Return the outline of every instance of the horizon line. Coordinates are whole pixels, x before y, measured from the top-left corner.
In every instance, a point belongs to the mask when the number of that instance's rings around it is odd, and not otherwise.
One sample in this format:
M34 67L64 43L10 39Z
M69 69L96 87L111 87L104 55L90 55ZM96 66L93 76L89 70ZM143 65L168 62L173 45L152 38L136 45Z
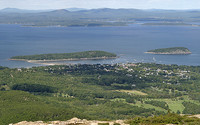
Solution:
M173 11L177 11L192 10L200 10L200 9L169 9L155 8L144 9L134 8L111 8L107 7L97 8L82 8L74 7L66 8L62 8L48 9L30 9L16 8L10 7L6 7L4 8L0 8L0 11L6 9L15 9L22 10L33 11L42 10L40 11L45 10L60 10L75 9L80 9L87 10L102 9L112 9L116 10L121 9L127 9L128 11L128 9L143 10L164 10Z

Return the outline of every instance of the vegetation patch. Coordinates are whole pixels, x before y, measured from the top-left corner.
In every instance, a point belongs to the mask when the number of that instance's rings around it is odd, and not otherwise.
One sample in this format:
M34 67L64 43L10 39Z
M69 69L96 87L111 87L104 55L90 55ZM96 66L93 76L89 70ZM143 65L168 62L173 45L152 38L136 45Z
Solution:
M57 89L53 87L44 85L36 84L30 84L24 83L26 84L16 84L12 86L12 90L19 90L31 92L38 92L45 93L43 92L49 93L53 93L57 92Z
M185 100L182 104L184 105L185 109L183 111L184 114L200 114L200 105L195 104L191 102L187 102Z
M150 104L154 106L160 107L166 110L170 109L169 108L168 104L166 102L162 101L157 101L153 100L151 101L145 101L146 104Z
M109 123L98 123L98 125L109 125Z
M185 108L182 104L183 101L181 100L177 100L165 99L165 100L168 105L170 110L175 113L179 112L182 113L184 109ZM189 99L188 101L190 101Z
M142 101L143 102L138 101L134 104L130 104L132 105L144 108L149 109L153 109L157 111L162 112L162 114L168 113L166 112L168 111L160 107L154 106L150 104L146 104Z
M170 114L164 115L156 116L144 118L140 117L137 117L129 121L129 124L132 125L159 125L169 124L173 124L186 125L184 124L193 125L200 125L200 119L192 117L185 116L181 116L176 114L174 114L168 113Z
M16 123L22 121L36 121L40 120L44 121L61 120L67 120L72 118L75 117L75 116L85 118L79 115L83 114L74 108L68 105L66 107L62 107L49 102L42 99L29 93L21 91L0 91L0 115L1 113L0 122L1 120L0 125L7 125L11 123Z
M136 90L124 90L120 89L122 90L117 90L115 91L122 92L135 95L139 95L146 96L147 94L143 92Z
M130 94L139 95L146 96L147 94L143 92L136 90L117 90L115 91L124 92Z

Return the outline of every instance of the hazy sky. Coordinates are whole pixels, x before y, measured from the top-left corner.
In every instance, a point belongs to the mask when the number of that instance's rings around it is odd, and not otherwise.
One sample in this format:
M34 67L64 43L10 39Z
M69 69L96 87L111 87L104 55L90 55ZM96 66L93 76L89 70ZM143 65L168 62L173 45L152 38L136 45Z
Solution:
M88 9L95 8L129 8L148 9L153 9L151 8L158 9L200 9L200 0L0 0L0 9L11 7L10 8L32 9L55 9L74 8L72 7L81 8L90 8Z

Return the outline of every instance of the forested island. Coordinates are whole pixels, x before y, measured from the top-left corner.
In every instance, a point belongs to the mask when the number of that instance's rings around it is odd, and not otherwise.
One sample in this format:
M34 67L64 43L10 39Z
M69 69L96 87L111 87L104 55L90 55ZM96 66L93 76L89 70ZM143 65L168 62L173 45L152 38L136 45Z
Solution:
M87 60L102 59L106 59L117 58L117 55L116 54L103 51L85 51L81 52L67 53L62 53L46 54L34 55L18 56L11 57L10 61L11 60L15 60L30 61L52 61L69 60Z
M191 54L191 52L188 48L182 47L174 47L170 48L164 48L158 49L150 50L144 53L157 54L161 54L176 55L184 55Z
M156 26L166 26L164 25L169 26L200 26L200 25L194 24L185 23L181 22L158 22L156 23L145 23L141 25L145 25Z

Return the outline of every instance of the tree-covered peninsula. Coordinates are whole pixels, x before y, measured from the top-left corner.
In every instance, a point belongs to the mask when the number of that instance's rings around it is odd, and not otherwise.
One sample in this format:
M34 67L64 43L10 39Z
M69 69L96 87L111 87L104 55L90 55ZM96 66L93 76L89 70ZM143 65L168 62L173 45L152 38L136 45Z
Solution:
M103 51L84 51L82 52L66 53L62 53L46 54L34 55L18 56L11 57L11 60L22 60L26 61L33 60L45 60L45 61L47 60L51 61L51 60L55 61L56 60L81 60L98 59L103 59L116 58L117 56L116 54Z
M191 52L188 48L182 47L174 47L170 48L164 48L158 49L150 50L144 53L157 54L167 54L177 55L181 54L179 55L184 55L191 54Z

